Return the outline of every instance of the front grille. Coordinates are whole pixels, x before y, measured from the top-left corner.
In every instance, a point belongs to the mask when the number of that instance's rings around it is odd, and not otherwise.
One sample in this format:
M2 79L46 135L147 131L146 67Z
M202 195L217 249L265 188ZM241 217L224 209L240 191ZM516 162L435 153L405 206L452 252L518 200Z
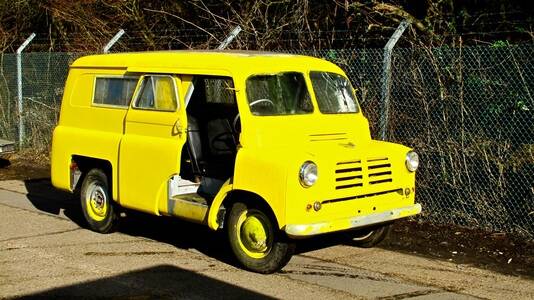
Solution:
M339 162L336 164L335 175L335 183L336 181L335 189L339 190L352 188L363 187L365 182L370 185L375 186L384 183L388 183L393 181L392 176L391 164L388 157L384 158L375 158L367 159L365 165L363 165L361 160L348 161L344 162ZM364 174L363 170L364 166L366 170L367 177L364 181Z
M392 176L391 165L388 158L375 158L373 159L368 159L367 162L368 173L369 181L368 181L370 185L376 185L376 184L392 182Z
M358 161L341 162L337 163L337 167L335 171L336 190L363 186L363 177L361 161L357 160Z

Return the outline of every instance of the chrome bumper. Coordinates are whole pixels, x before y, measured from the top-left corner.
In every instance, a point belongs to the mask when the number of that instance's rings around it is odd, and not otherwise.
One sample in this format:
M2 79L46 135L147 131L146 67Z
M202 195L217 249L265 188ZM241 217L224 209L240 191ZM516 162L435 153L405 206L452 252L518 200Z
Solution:
M335 220L327 222L314 223L310 224L287 224L284 229L288 236L294 238L301 238L326 233L356 228L381 223L418 214L422 211L421 205L417 203L413 205L394 209L378 213L354 217Z

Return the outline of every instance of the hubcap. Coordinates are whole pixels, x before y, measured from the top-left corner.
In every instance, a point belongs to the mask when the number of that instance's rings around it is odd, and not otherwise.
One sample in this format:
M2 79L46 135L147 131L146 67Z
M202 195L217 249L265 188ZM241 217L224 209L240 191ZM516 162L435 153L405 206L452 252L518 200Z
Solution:
M86 201L89 215L95 220L99 221L105 218L107 211L108 201L105 190L99 185L92 183L87 190L86 197Z
M267 234L266 230L260 220L256 216L252 216L245 219L241 228L241 238L245 246L249 249L253 251L260 252L264 252L267 248Z
M239 233L238 237L242 250L251 257L256 258L261 258L266 256L271 250L273 233L269 220L264 214L256 210L244 211L239 218L237 226Z

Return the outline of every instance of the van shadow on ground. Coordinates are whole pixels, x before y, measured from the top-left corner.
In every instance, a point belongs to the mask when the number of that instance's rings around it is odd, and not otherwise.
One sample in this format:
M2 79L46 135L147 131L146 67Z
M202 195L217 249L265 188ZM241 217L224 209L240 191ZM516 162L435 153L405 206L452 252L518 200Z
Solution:
M24 298L37 298L41 299L60 298L86 298L97 299L101 298L112 299L132 299L171 298L175 299L190 298L193 294L195 299L274 299L274 298L208 277L170 265L160 265L153 267L125 273L114 276L56 288L24 296Z
M206 255L229 264L235 265L234 259L228 248L224 234L221 232L213 232L205 226L182 221L175 218L154 216L129 210L126 210L120 220L118 232L132 236L138 236L169 244L181 249L194 249ZM36 209L54 215L63 215L82 228L87 228L78 196L70 193L61 191L52 187L48 179L38 179L36 180L26 180L25 185L28 193L27 198Z
M126 210L126 217L121 217L120 224L118 231L131 236L137 236L169 244L181 249L194 249L208 256L228 264L238 266L228 244L225 230L214 232L206 226L192 223L169 217L159 217L133 211ZM78 196L58 190L52 187L48 179L25 180L25 185L28 192L27 198L36 209L54 215L63 215L82 228L87 228L82 212ZM297 242L296 254L325 248L347 242L339 235L329 235Z
M406 221L400 221L395 224L392 236L378 247L383 249L436 260L448 261L480 267L509 275L518 275L534 278L533 268L534 264L534 242L525 241L506 237L494 239L491 234L478 230L458 227ZM121 218L121 225L118 232L133 236L138 236L164 243L186 250L194 249L208 256L233 266L238 266L228 244L225 231L213 232L205 226L191 223L168 217L158 217L136 212L127 211L127 217ZM49 179L25 180L28 193L27 198L33 206L41 211L56 215L62 214L82 228L87 228L81 209L78 198L71 194L57 190L51 186ZM354 246L353 242L348 239L346 234L331 234L298 241L296 255L341 244ZM494 249L498 249L507 254L494 257ZM458 251L458 255L453 254Z

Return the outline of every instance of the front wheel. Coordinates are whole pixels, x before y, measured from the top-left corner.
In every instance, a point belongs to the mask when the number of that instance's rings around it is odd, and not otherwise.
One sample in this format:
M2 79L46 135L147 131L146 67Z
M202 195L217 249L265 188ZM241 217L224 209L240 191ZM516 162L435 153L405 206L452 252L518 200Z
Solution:
M283 268L289 261L294 251L295 245L287 240L283 233L279 231L278 227L271 216L265 212L265 209L261 209L254 206L250 206L244 203L238 202L233 205L228 216L227 231L231 248L238 261L247 269L251 271L266 274L275 272Z
M98 169L91 169L86 175L81 187L80 196L82 210L88 225L91 230L102 233L108 233L112 232L116 229L118 221L118 216L112 199L108 182L108 178L102 170Z

